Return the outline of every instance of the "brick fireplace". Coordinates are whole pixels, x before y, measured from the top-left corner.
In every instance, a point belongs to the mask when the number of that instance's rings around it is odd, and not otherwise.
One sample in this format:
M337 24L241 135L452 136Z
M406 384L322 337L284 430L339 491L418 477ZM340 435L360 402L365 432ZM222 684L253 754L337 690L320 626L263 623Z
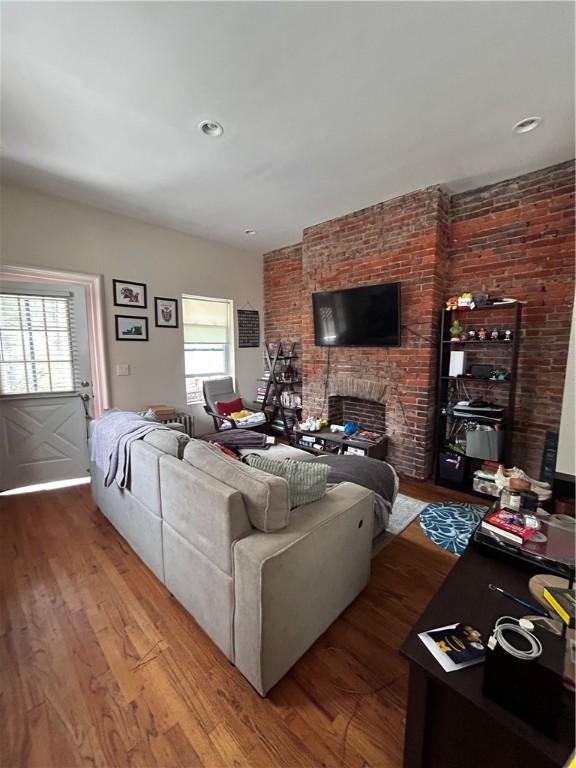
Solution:
M365 429L384 433L386 428L385 415L385 407L389 394L389 388L385 383L355 376L335 374L328 379L326 390L328 397L328 417L332 423L342 424L346 421L354 421L358 423Z
M348 416L358 400L383 405L388 443L388 459L402 475L425 479L431 472L439 314L445 300L452 294L468 290L511 296L525 302L523 338L520 349L520 382L517 399L513 460L534 476L538 476L545 430L558 428L574 286L574 165L572 161L452 197L436 185L305 229L302 242L264 255L265 331L268 340L280 338L298 342L303 383L304 416L329 415L327 407L347 409L336 421L350 418L365 425L366 419ZM401 346L396 348L323 347L315 346L311 293L395 281L401 281Z
M382 404L359 398L332 396L328 400L328 417L331 423L343 424L348 421L352 421L357 423L364 429L385 434L385 408Z
M439 277L446 257L448 198L439 187L431 187L305 230L302 247L302 271L303 281L301 319L303 378L303 402L306 414L328 413L324 397L326 378L328 394L365 400L385 405L385 424L388 441L387 459L403 474L415 477L427 477L431 468L436 351L433 339L438 322L438 307L444 297ZM402 346L393 348L315 347L311 296L313 292L374 284L388 281L401 281L402 327Z

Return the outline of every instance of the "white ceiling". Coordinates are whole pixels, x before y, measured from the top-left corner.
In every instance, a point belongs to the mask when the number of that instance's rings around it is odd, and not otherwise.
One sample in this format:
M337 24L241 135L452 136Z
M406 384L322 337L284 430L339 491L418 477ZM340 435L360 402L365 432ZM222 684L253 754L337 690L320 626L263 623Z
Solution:
M431 184L442 183L457 192L571 158L574 154L574 6L571 2L231 3L50 3L2 3L2 120L5 176L40 189L260 252L300 240L302 228ZM517 119L536 114L545 120L534 133L518 136L510 131ZM199 134L197 123L208 117L222 122L226 133L217 140ZM245 237L244 228L257 229L257 237Z

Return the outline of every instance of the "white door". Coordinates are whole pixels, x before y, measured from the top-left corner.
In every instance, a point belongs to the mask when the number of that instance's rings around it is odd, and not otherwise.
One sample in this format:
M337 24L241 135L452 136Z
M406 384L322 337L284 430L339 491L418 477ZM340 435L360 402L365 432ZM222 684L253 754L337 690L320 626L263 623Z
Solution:
M11 283L0 290L0 491L33 484L87 476L89 466L87 440L87 426L92 396L84 289L78 288Z

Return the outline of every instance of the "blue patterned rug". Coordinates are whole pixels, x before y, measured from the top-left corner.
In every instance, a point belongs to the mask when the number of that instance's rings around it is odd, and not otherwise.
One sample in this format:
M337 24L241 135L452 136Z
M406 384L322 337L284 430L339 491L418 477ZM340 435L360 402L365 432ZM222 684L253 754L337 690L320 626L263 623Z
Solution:
M459 556L466 548L470 537L481 520L487 512L487 506L455 502L438 502L427 505L420 514L420 524L426 536L439 546Z

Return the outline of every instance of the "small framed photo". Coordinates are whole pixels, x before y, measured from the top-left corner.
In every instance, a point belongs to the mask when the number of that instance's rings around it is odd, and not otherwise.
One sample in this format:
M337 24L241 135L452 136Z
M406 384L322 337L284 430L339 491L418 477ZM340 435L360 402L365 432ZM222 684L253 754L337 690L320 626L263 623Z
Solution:
M147 308L147 300L146 285L132 282L113 279L113 283L114 305L124 307Z
M115 315L116 340L121 341L149 341L148 328L148 318L144 316L133 316Z
M178 328L178 300L169 298L156 297L154 298L155 306L155 325L158 327Z

